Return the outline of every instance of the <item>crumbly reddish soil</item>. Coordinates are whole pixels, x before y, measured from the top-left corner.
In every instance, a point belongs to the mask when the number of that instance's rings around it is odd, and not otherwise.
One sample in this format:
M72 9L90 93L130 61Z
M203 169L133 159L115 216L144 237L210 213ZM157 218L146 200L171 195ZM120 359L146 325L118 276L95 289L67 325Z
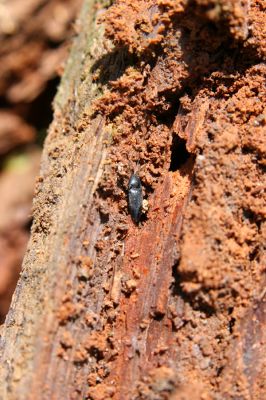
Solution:
M83 51L88 42L85 27L77 41L55 104L55 117L45 147L41 171L36 191L32 236L21 279L4 330L3 361L12 358L12 345L16 343L17 356L12 359L12 372L3 364L0 375L7 378L12 399L58 398L101 400L105 399L182 400L259 400L266 397L265 316L265 207L264 203L265 181L263 174L265 167L266 89L264 5L262 1L129 1L115 2L104 15L99 4L94 9L104 25L106 38L97 37L97 27L91 23L89 52ZM128 214L126 195L129 176L135 168L141 179L146 203L140 223L135 225ZM23 331L18 321L23 320Z

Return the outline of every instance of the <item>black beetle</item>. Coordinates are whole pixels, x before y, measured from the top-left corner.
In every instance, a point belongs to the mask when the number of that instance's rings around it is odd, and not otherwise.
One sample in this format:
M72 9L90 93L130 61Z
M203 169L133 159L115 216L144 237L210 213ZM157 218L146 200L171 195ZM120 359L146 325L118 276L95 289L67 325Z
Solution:
M142 187L140 179L138 175L133 173L130 178L129 180L128 187L128 205L130 214L134 222L137 223L139 222L141 216L142 204L143 202Z

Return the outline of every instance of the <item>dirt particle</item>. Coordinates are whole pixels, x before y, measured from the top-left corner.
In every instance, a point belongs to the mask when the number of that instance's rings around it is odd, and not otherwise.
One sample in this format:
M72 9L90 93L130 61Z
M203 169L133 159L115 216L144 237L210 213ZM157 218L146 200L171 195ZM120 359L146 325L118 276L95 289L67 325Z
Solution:
M74 363L77 364L81 364L87 361L88 359L88 354L86 350L86 349L81 346L78 346L78 347L75 351L73 358Z
M128 296L129 295L134 291L136 290L137 284L136 280L132 279L131 279L124 281L122 287L124 294L125 292Z
M85 316L84 319L85 317L85 322L88 327L94 328L97 322L99 317L98 316L97 314L92 311L88 311Z
M61 325L65 325L68 321L77 319L83 309L83 305L81 304L74 304L70 301L66 301L60 308L58 312L58 316L59 322Z
M94 387L89 389L87 395L89 400L107 400L113 397L116 391L115 387L110 385L107 385L103 383L101 384L99 384Z
M108 349L107 341L105 336L101 333L100 333L95 332L90 335L86 339L83 344L85 349L89 352L89 354L99 360L103 359L105 353Z
M134 260L135 259L139 257L141 255L138 253L134 253L130 255L130 258Z
M63 348L66 349L72 348L74 344L74 340L70 332L66 331L64 331L60 340L60 342Z

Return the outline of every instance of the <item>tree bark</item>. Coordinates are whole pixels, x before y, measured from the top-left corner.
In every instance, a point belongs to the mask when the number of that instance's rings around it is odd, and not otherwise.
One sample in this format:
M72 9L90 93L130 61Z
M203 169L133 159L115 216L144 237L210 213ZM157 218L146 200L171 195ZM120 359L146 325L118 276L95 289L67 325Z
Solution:
M204 1L120 1L111 6L104 17L105 32L95 19L102 16L102 2L86 0L77 25L80 32L75 40L54 105L54 118L44 149L40 175L37 181L32 232L23 268L2 333L1 344L0 397L5 399L262 399L265 395L265 355L261 350L265 335L265 302L263 258L263 193L262 178L265 119L264 107L265 51L259 27L262 16L257 3L213 1L207 6ZM127 182L134 169L139 175L143 185L145 203L140 223L134 224L127 212ZM246 30L250 19L254 22L249 36Z

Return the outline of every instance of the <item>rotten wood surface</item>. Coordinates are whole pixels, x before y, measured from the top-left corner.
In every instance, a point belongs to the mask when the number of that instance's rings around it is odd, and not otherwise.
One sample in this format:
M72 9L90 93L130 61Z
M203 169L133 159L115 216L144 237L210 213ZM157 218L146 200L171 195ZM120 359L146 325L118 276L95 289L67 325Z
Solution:
M86 0L78 24L82 28L75 40L55 103L54 120L44 148L41 170L36 189L32 235L21 275L1 337L0 397L4 399L180 399L259 399L265 392L261 371L265 362L262 354L256 370L256 348L262 348L262 328L256 328L252 306L256 305L255 317L259 325L264 324L262 277L262 190L253 186L261 180L261 142L254 139L251 144L249 133L261 135L263 128L262 107L264 95L257 96L266 68L253 58L241 73L230 64L231 53L219 54L209 69L205 48L198 52L200 38L182 27L176 36L176 24L180 22L204 31L208 46L213 36L212 27L206 26L205 8L195 15L189 4L176 7L165 1L161 17L165 28L165 36L155 30L148 38L143 27L154 17L143 1L134 2L135 8L125 1L111 7L106 19L108 36L126 47L114 48L104 36L102 26L95 22L102 13L101 2ZM133 224L127 211L126 188L131 171L138 162L147 208L139 225ZM233 379L236 362L233 355L235 346L244 365L237 388ZM160 52L155 59L148 47L163 40L164 59ZM123 19L114 39L113 29L121 13L129 16L130 26ZM195 57L188 65L184 44ZM232 31L218 34L221 44ZM137 37L127 35L133 25ZM233 89L227 85L228 68ZM219 45L207 50L216 53ZM250 111L249 123L246 118L247 107ZM206 80L198 79L206 71ZM156 3L155 11L161 12L160 6ZM203 12L202 27L198 21ZM242 52L236 62L242 63ZM253 152L259 155L254 162Z

